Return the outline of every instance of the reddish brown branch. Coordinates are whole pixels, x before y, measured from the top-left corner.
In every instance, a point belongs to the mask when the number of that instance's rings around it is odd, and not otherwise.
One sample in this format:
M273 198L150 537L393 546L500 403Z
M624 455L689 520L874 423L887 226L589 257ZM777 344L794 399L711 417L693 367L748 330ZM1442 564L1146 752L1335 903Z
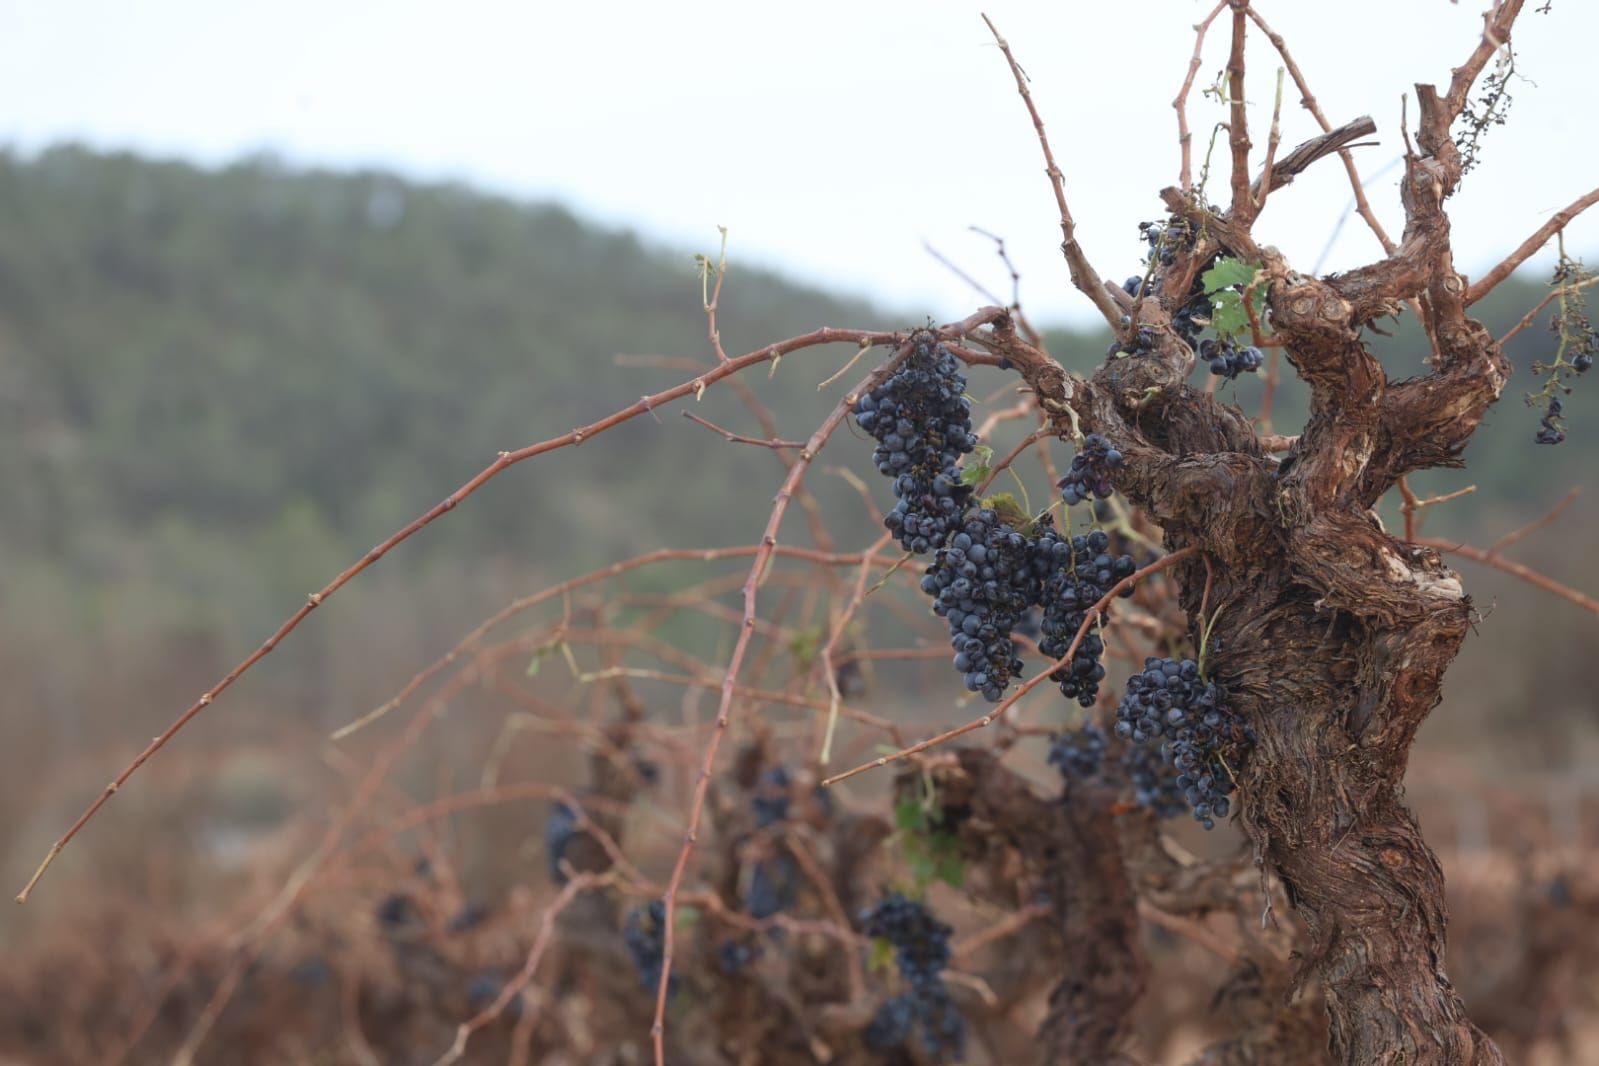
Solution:
M1192 135L1188 127L1186 105L1196 74L1202 63L1202 51L1204 39L1211 24L1228 5L1228 0L1219 0L1202 22L1195 25L1196 36L1194 50L1187 68L1186 76L1172 105L1176 112L1181 154L1180 177L1180 189L1186 194L1192 190Z
M1301 95L1301 103L1313 116L1324 133L1331 133L1333 128L1321 109L1302 72L1289 52L1284 38L1273 30L1251 6L1247 14L1268 38L1277 51ZM1392 254L1396 246L1377 219L1366 196L1361 178L1351 152L1342 146L1337 152L1344 165L1352 188L1358 213L1367 224L1387 254Z
M1542 517L1502 537L1488 549L1488 554L1495 554L1555 521L1576 499L1581 494L1581 489L1573 488Z
M1256 206L1250 197L1249 152L1251 145L1248 133L1245 95L1245 66L1244 57L1248 4L1247 0L1230 0L1233 13L1231 47L1227 70L1229 79L1228 92L1230 115L1228 126L1231 157L1231 179L1232 199L1229 214L1247 226L1256 214Z
M1483 298L1510 275L1514 270L1543 247L1558 233L1562 232L1569 223L1590 206L1599 201L1599 188L1595 188L1552 216L1548 221L1524 241L1508 256L1469 288L1465 301L1468 306Z
M1571 602L1594 615L1599 616L1599 601L1518 563L1513 562L1489 551L1436 538L1416 538L1415 543L1446 553L1458 554L1463 557L1501 570Z

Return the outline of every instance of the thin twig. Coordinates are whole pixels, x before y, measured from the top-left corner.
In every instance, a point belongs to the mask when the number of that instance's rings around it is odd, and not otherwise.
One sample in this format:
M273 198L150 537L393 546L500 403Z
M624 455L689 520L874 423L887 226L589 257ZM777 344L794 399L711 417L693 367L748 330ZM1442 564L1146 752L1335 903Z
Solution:
M652 1032L656 1066L665 1066L665 1018L675 942L674 920L677 895L695 845L718 752L731 720L734 690L753 633L757 610L757 593L765 568L777 543L777 534L789 503L806 470L852 408L858 395L880 381L910 349L903 343L897 356L872 372L859 387L844 397L807 441L777 495L761 541L761 549L755 556L744 589L744 617L723 682L719 707L695 787L685 835L664 894L664 948Z
M468 1041L473 1033L496 1020L510 1003L530 982L540 963L553 935L555 919L582 893L616 881L614 873L600 874L580 874L572 878L545 910L534 942L520 970L504 986L494 1000L476 1015L459 1025L452 1045L437 1061L435 1066L449 1066L463 1058Z
M720 435L728 442L756 445L774 449L792 449L804 447L804 442L771 439L765 440L736 434L690 411L682 411L684 417Z
M1552 216L1548 221L1524 241L1509 255L1469 288L1465 302L1468 306L1483 298L1514 271L1519 266L1543 247L1558 233L1562 232L1569 223L1590 206L1599 201L1599 188L1595 188Z
M1043 121L1027 86L1027 77L1012 53L1009 43L999 32L990 18L985 13L982 18L990 30L1007 61L1034 125L1046 163L1046 168L1058 207L1063 238L1062 248L1074 285L1091 300L1114 332L1121 334L1127 331L1121 322L1122 313L1110 296L1103 278L1093 269L1075 236L1075 224L1065 198L1062 173L1055 160L1046 135Z
M1517 334L1531 325L1538 314L1556 299L1582 290L1599 282L1599 274L1576 282L1563 284L1555 287L1535 306L1520 319L1517 324L1495 342L1501 347Z
M690 395L699 396L712 385L747 368L805 348L843 341L887 345L901 342L899 333L825 328L767 346L717 366L688 381L650 396L581 428L517 450L501 452L496 460L409 524L394 533L311 595L267 640L202 695L110 782L50 849L15 900L23 904L46 871L75 836L120 789L135 772L242 675L278 646L313 610L411 536L450 511L503 471L525 460L563 448L575 446L655 408ZM952 328L958 335L1004 312L988 308Z
M1180 176L1180 188L1186 194L1190 192L1192 183L1191 146L1192 136L1187 123L1186 103L1198 70L1202 63L1202 51L1204 39L1211 24L1228 5L1228 0L1218 0L1217 4L1201 22L1195 25L1196 36L1194 48L1184 80L1172 104L1176 112L1181 155Z
M1581 492L1581 488L1573 488L1542 517L1502 537L1487 550L1491 556L1497 553L1556 520L1577 498Z
M1473 561L1499 569L1571 602L1599 617L1599 601L1518 563L1505 559L1501 556L1482 549L1436 538L1418 538L1415 543L1443 552L1457 554Z

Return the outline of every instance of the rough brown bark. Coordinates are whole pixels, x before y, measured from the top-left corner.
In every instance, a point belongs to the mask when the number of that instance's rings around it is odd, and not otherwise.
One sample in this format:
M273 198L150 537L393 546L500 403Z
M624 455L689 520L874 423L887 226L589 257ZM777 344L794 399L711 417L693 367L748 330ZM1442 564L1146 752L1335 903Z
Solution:
M1471 286L1453 267L1446 202L1461 180L1461 158L1449 132L1485 63L1507 39L1522 0L1502 0L1485 17L1483 38L1443 91L1418 85L1419 123L1401 187L1407 222L1402 242L1386 259L1346 274L1314 279L1295 272L1279 252L1253 241L1248 209L1218 214L1174 188L1162 193L1169 208L1198 236L1155 274L1156 299L1139 300L1139 322L1154 346L1107 362L1089 381L1074 378L997 322L989 344L1020 371L1062 437L1094 431L1110 437L1126 457L1116 487L1162 524L1169 550L1197 545L1210 562L1188 561L1176 571L1197 644L1201 588L1210 575L1210 611L1220 610L1206 660L1256 734L1256 749L1238 773L1243 826L1260 864L1280 879L1312 942L1305 963L1324 988L1332 1054L1342 1063L1491 1064L1503 1061L1498 1049L1469 1019L1444 970L1446 914L1442 872L1401 797L1410 747L1468 630L1472 607L1461 583L1432 550L1391 537L1368 509L1408 471L1453 464L1506 384L1509 366L1487 330L1464 314ZM1169 325L1200 270L1218 254L1259 264L1271 330L1312 395L1309 421L1282 463L1267 458L1243 416L1185 385L1194 355ZM1413 300L1436 350L1430 374L1392 383L1365 343L1366 326Z

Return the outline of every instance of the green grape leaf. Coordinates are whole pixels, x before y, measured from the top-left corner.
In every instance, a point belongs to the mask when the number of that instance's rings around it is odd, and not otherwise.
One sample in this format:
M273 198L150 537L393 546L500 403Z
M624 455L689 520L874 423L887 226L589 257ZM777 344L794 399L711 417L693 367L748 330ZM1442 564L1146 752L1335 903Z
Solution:
M1220 337L1232 337L1248 329L1248 320L1241 294L1231 290L1224 290L1211 296L1212 305L1211 326Z
M984 445L978 445L973 451L971 461L961 469L960 484L968 486L975 486L987 478L990 472L993 449Z
M1202 284L1207 295L1213 295L1227 289L1246 286L1253 281L1259 270L1258 265L1249 264L1232 257L1220 257L1215 264L1202 275Z

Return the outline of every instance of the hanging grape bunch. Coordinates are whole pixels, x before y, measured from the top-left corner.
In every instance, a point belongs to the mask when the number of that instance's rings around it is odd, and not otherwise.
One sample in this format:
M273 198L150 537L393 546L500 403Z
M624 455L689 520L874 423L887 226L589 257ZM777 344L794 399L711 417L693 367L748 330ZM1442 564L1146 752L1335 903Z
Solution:
M947 548L941 548L920 585L934 600L933 611L948 620L956 670L961 671L968 690L981 693L989 702L998 701L1023 665L1010 633L1037 600L1038 584L1032 569L1032 544L1026 536L1002 521L996 512L986 508L971 514Z
M1118 582L1134 573L1137 568L1131 555L1110 556L1110 538L1102 529L1068 539L1046 526L1035 545L1035 558L1041 571L1040 653L1054 661L1064 656L1093 606ZM1066 698L1075 698L1083 707L1093 706L1105 673L1101 660L1105 649L1102 638L1093 631L1085 633L1070 661L1051 674ZM1121 594L1131 595L1131 586Z
M938 547L961 521L971 490L960 482L959 460L977 445L971 427L969 402L965 397L966 379L953 355L929 333L918 334L909 357L887 379L860 397L854 406L855 422L878 442L872 458L880 473L892 477L897 503L883 521L906 550L922 555Z
M1182 790L1195 819L1208 829L1230 812L1229 795L1235 790L1233 774L1252 739L1247 728L1227 709L1223 690L1213 682L1204 679L1196 661L1150 657L1146 661L1144 670L1128 679L1126 693L1117 710L1116 735L1133 744L1158 746L1164 762L1176 772L1175 785Z
M862 930L871 938L884 941L891 946L899 975L910 987L904 992L884 1002L866 1030L865 1039L871 1050L887 1050L904 1045L915 1031L928 1055L948 1054L958 1059L964 1046L965 1022L955 1007L941 974L951 960L950 926L936 919L924 905L893 891L861 915Z

